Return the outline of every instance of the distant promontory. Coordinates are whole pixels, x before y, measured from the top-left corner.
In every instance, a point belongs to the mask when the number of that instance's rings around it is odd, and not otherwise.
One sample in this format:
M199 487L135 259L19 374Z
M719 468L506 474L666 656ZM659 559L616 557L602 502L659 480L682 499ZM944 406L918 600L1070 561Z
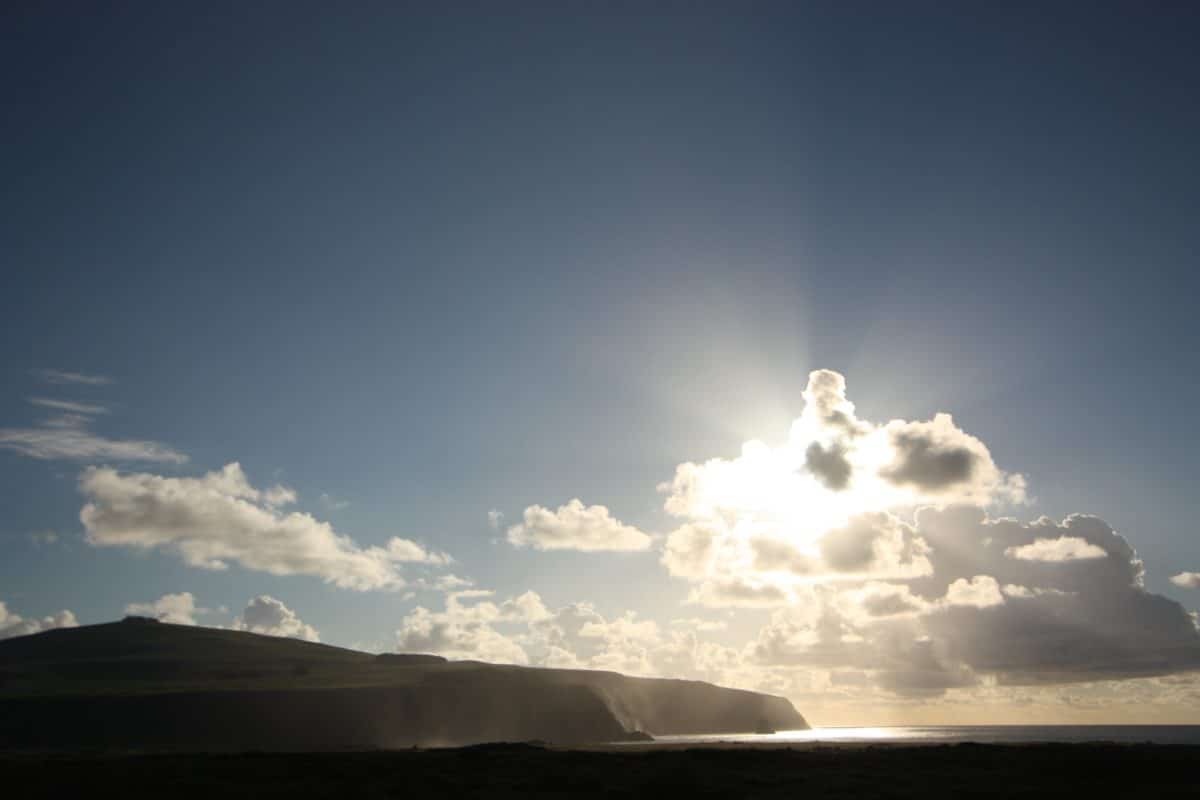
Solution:
M808 728L804 719L785 698L693 681L631 677L612 672L532 668L459 661L424 654L371 654L325 645L249 633L134 620L57 630L0 641L0 748L37 750L128 749L211 751L271 750L286 751L452 746L501 741L540 741L565 745L637 740L649 735L729 733Z

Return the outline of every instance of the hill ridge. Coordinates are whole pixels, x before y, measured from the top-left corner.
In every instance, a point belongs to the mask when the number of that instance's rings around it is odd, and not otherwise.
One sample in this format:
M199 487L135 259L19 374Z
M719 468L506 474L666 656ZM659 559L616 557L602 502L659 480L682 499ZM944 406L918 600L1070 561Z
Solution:
M608 671L567 670L447 660L427 654L371 654L330 645L224 629L132 620L48 631L0 641L0 744L12 747L162 747L166 749L328 749L539 740L569 744L621 740L640 730L658 734L750 732L765 724L778 729L808 727L787 699L685 679L631 677ZM68 718L89 720L92 727L63 724Z

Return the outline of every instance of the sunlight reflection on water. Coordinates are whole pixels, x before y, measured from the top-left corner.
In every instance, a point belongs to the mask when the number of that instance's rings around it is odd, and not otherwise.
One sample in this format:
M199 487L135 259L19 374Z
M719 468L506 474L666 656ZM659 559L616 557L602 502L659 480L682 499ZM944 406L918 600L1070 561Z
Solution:
M962 742L993 743L1076 742L1149 742L1167 744L1200 744L1200 726L1192 725L1063 726L1047 725L1034 726L1012 725L991 726L820 727L807 730L781 731L770 734L727 734L668 736L655 736L655 742L666 745L677 744L714 744L718 743L778 745L811 743Z
M769 734L729 734L662 736L655 736L655 741L665 744L688 743L715 743L719 742L757 744L805 743L826 741L831 742L860 742L891 740L907 740L917 738L926 738L915 728L856 727L830 727L805 730L779 731Z

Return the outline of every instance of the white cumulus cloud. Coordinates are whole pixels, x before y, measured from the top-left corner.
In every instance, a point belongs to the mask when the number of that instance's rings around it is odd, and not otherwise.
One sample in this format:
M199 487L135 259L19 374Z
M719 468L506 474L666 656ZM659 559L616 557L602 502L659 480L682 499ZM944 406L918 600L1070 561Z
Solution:
M175 554L191 566L209 569L226 569L231 563L276 575L310 575L342 588L358 590L397 589L405 585L399 565L408 562L442 565L450 558L406 539L392 538L386 545L364 547L308 513L283 512L272 504L287 499L278 488L261 491L250 484L237 462L198 478L174 478L145 473L122 473L110 468L88 468L80 477L80 488L88 501L80 513L88 544L99 547L123 547L142 550L161 550Z
M990 576L980 575L970 579L960 578L950 584L945 597L942 602L947 606L961 606L979 608L986 608L1004 603L1004 596L996 579Z
M1061 562L1104 558L1108 555L1105 550L1078 537L1063 536L1053 539L1038 539L1030 544L1009 548L1004 552L1008 557L1028 561Z
M1200 588L1200 572L1182 572L1171 577L1170 580L1175 585L1185 588Z
M134 615L152 617L162 622L186 625L196 625L196 613L206 613L208 609L198 608L195 603L195 598L189 591L180 593L166 594L153 602L145 603L131 603L126 606L124 613Z
M28 619L8 610L4 602L0 600L0 639L22 636L57 628L77 627L78 622L74 614L68 610L63 610L40 619Z
M600 505L585 506L580 499L574 499L553 511L538 505L531 506L525 509L522 523L510 527L507 532L508 541L515 546L547 550L609 551L635 551L648 549L653 541L649 535L610 516L608 508Z
M312 626L303 622L296 613L281 601L268 595L261 595L251 599L241 615L234 620L232 627L236 630L240 630L267 635L300 639L313 642L319 642L320 638L317 630Z

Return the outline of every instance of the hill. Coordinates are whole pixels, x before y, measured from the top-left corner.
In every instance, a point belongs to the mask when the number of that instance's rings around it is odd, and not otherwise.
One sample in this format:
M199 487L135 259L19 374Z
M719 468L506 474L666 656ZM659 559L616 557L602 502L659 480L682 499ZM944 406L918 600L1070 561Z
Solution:
M601 671L543 669L446 660L436 656L393 654L379 656L331 646L243 632L135 620L57 630L0 641L0 747L15 749L316 750L472 744L477 742L542 740L566 745L630 739L638 730L656 734L745 732L766 726L783 730L808 726L786 699L694 681L637 678Z

